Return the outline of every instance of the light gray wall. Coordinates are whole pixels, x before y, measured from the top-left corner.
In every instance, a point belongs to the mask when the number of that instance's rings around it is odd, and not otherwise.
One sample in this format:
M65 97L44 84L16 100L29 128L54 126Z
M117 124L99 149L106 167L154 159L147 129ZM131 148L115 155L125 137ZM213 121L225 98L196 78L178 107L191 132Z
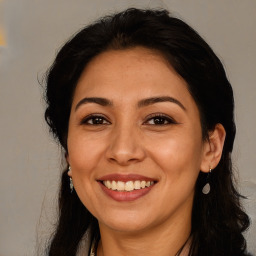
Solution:
M56 51L65 40L83 25L106 13L122 9L128 6L147 7L166 7L194 27L210 44L224 63L229 77L234 89L236 102L236 118L238 131L233 159L239 174L241 189L250 199L245 203L254 224L248 234L249 247L256 253L255 243L256 227L256 177L255 168L256 120L255 116L256 104L256 52L255 48L256 36L256 0L183 0L149 1L97 0L4 0L0 4L0 19L6 32L7 45L0 48L0 170L0 256L10 256L35 255L36 233L40 233L40 242L44 240L49 234L50 227L54 222L54 212L56 205L56 193L60 171L60 151L48 134L43 119L43 111L42 90L37 81L52 61Z

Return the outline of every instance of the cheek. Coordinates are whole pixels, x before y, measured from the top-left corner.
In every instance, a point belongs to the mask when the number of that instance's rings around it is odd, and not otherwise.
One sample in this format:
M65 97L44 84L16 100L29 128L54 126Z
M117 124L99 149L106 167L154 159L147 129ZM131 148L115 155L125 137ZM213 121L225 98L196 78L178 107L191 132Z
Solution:
M202 147L201 138L200 136L195 136L191 133L185 133L180 134L176 134L172 136L166 136L165 138L159 139L156 141L153 139L148 145L148 151L151 157L158 166L160 166L165 176L169 176L171 175L173 179L177 179L181 176L186 175L191 176L198 175L200 168Z
M79 136L73 135L71 134L68 139L68 148L70 165L72 166L72 169L79 171L85 171L87 172L94 168L94 167L99 160L99 159L102 154L103 150L103 146L102 141L93 139L94 140L90 139L90 136Z
M102 143L96 140L90 140L89 138L85 138L81 136L74 136L70 135L68 143L69 142L68 146L69 152L69 159L72 170L72 176L75 189L80 199L90 212L94 212L92 201L95 195L93 191L94 191L96 183L97 166L101 160L103 152Z
M83 203L89 211L94 212L94 207L92 201L95 200L94 186L96 185L95 177L97 167L102 155L102 143L96 140L90 140L90 136L81 136L81 134L77 135L74 133L70 133L68 140L69 160L72 170L72 177L75 189L78 196Z

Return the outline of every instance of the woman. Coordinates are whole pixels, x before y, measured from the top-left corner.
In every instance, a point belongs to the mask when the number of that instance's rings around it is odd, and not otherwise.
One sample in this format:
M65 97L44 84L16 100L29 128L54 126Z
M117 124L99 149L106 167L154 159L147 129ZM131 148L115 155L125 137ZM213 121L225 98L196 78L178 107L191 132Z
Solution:
M233 93L222 64L204 40L190 27L182 21L169 15L167 11L129 9L123 12L103 18L82 30L63 46L49 71L47 78L46 98L47 106L45 117L53 134L62 145L68 167L63 171L59 202L59 218L56 231L49 246L49 255L95 255L99 256L120 255L191 255L195 256L206 255L246 255L246 243L242 233L249 227L249 221L240 204L240 196L233 184L231 156L235 134ZM88 253L85 248L86 242L91 247Z

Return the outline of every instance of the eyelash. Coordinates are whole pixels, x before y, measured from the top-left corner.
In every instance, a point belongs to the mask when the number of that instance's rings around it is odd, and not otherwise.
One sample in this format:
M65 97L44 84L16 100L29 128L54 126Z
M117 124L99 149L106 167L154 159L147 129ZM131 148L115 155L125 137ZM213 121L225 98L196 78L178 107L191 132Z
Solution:
M143 124L149 125L164 126L164 125L177 124L177 122L172 118L164 114L160 113L156 113L149 115L146 120ZM164 121L164 123L152 124L148 124L149 121L154 120L156 121L157 119L160 120Z
M83 119L82 120L80 124L83 125L106 125L111 124L107 119L107 118L99 114L92 114L88 116L87 116ZM90 119L91 121L94 120L94 121L98 119L100 119L104 122L102 123L93 124L95 123L89 123Z
M172 118L164 114L160 113L153 113L155 114L150 114L150 115L146 117L146 121L142 124L148 125L165 126L163 125L177 124L177 122ZM82 125L96 125L94 126L101 125L107 125L111 124L107 119L107 118L99 114L92 114L82 119L83 120L79 123ZM157 119L159 123L151 124L148 122L152 120L154 120L155 123ZM92 122L97 121L98 118L101 123L94 123ZM165 123L160 123L163 122Z

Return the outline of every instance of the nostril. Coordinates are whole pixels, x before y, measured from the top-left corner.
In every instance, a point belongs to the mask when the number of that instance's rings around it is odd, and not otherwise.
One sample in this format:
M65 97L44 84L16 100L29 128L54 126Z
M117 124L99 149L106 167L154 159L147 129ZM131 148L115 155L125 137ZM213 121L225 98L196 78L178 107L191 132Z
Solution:
M116 163L123 166L129 165L129 164L141 161L142 160L138 158L134 158L127 156L129 155L124 155L120 156L120 155L118 156L109 158L109 161L115 163Z

